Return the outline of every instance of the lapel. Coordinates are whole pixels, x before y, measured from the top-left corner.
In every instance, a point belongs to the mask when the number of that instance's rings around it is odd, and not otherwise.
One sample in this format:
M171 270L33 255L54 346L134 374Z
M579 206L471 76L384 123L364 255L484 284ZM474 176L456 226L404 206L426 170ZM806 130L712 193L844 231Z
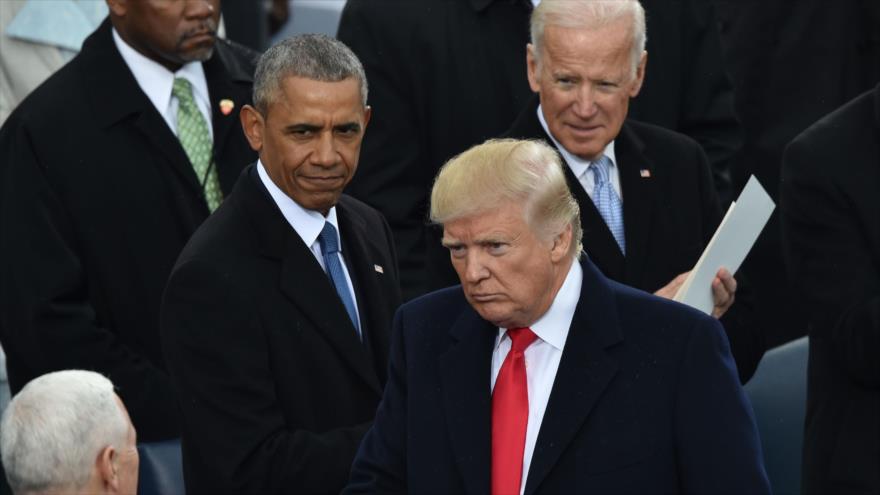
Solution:
M217 39L213 56L203 64L206 79L208 86L213 129L214 153L215 164L218 168L218 174L222 191L230 191L235 183L241 163L227 163L219 158L223 156L225 145L230 141L228 138L230 131L241 132L239 117L241 107L245 104L251 104L253 78L231 55L226 45L226 41ZM224 114L221 110L220 102L228 99L234 105L231 112Z
M105 128L130 126L151 144L151 149L162 155L174 171L176 176L198 197L203 197L203 193L195 173L180 143L163 118L140 88L136 80L116 48L112 37L110 21L108 17L96 31L85 40L79 56L83 57L84 75L88 80L84 86L88 88L88 95L99 124ZM204 212L207 216L207 204Z
M625 259L609 229L591 199L566 163L563 157L557 152L570 190L580 206L581 224L583 231L583 246L591 261L597 265L603 273L610 278L617 280L623 280L625 268ZM539 99L536 94L526 106L505 136L523 139L539 139L551 146L555 146L553 141L544 130L536 115ZM629 250L629 232L626 222L626 202L629 196L625 194L624 209L624 216L627 245Z
M576 435L618 370L617 362L606 353L606 349L621 341L622 337L617 314L616 300L607 280L589 260L585 259L581 262L583 270L583 279L580 299L575 312L535 447L524 493L533 494L553 468L557 461Z
M309 320L317 331L338 353L341 359L380 396L381 389L376 373L339 297L311 251L288 223L262 185L258 176L250 171L256 167L252 164L243 171L230 198L239 197L245 210L256 231L262 255L279 261L281 265L279 287L280 291L305 319Z
M449 335L454 344L438 358L441 380L441 398L445 413L454 457L464 483L466 493L477 494L489 493L491 468L491 361L497 328L480 318L469 306L452 327Z
M385 282L385 277L390 276L376 271L376 262L383 263L384 257L381 249L373 244L364 219L352 208L348 205L348 198L342 196L337 206L337 214L343 246L343 254L352 279L357 299L365 348L371 351L376 370L383 383L390 344L389 325L392 316L389 312L388 302L392 297Z
M624 225L627 250L624 275L620 278L610 277L629 285L642 286L646 264L648 260L648 248L653 242L664 242L653 238L655 216L659 206L658 181L663 179L657 175L663 172L643 153L644 143L625 121L615 142L615 152L618 163L623 200ZM643 170L647 171L649 177L642 177Z

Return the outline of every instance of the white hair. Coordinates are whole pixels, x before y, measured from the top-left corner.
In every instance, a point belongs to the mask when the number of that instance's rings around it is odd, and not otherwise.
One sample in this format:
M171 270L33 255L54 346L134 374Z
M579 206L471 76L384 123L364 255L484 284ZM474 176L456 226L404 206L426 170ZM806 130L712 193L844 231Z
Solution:
M530 21L530 33L536 61L540 64L545 26L549 25L568 28L597 29L628 16L632 23L630 31L631 37L631 76L635 75L641 56L644 51L647 37L646 33L645 12L638 0L542 0L533 12Z
M117 402L113 384L105 377L95 372L79 370L66 370L45 374L31 381L11 400L0 422L0 447L3 463L10 486L15 493L36 493L50 490L69 491L83 487L88 481L91 471L100 452L110 444L119 450L126 444L129 423Z

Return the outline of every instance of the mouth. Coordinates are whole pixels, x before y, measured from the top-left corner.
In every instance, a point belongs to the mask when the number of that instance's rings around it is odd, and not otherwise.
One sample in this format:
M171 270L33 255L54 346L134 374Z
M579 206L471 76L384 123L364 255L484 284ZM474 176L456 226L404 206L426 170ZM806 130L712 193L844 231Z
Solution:
M305 176L301 175L298 179L306 184L313 186L316 189L327 189L337 185L344 180L344 176L337 175L323 176Z
M601 125L576 125L567 123L566 125L570 132L576 136L585 137L592 137L600 131L602 127Z
M499 298L499 294L471 294L470 296L473 301L483 303L495 301Z

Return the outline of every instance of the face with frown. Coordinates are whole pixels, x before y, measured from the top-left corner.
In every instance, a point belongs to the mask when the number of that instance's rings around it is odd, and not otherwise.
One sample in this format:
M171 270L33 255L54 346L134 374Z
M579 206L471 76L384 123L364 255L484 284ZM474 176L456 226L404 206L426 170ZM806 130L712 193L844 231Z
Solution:
M443 244L450 252L451 262L459 277L467 300L483 319L503 328L526 327L538 320L550 307L569 270L572 261L569 251L572 240L572 230L569 225L560 233L545 239L538 236L526 220L522 203L506 201L492 209L444 222Z
M353 177L357 167L361 143L370 115L370 108L363 104L359 81L353 77L334 82L321 81L295 76L285 77L262 114L255 107L245 106L241 113L242 125L252 148L259 152L261 162L274 183L300 206L326 214L336 203L344 188Z

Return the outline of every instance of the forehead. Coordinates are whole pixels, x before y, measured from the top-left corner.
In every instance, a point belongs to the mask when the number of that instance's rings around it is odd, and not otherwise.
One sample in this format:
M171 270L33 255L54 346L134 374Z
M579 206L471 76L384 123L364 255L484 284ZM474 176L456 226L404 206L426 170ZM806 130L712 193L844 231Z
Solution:
M358 120L362 118L365 110L361 99L359 82L353 77L334 82L321 81L297 76L290 76L283 79L279 88L273 96L273 100L269 102L268 111L270 115L277 115L285 119L328 120Z
M444 239L462 242L511 237L516 236L530 228L525 220L522 206L511 202L505 202L495 208L478 212L466 216L451 220L443 224L444 230Z
M545 28L541 55L547 70L552 71L565 70L591 72L610 72L625 71L629 69L631 43L631 23L626 17L595 29L572 28L550 25Z

